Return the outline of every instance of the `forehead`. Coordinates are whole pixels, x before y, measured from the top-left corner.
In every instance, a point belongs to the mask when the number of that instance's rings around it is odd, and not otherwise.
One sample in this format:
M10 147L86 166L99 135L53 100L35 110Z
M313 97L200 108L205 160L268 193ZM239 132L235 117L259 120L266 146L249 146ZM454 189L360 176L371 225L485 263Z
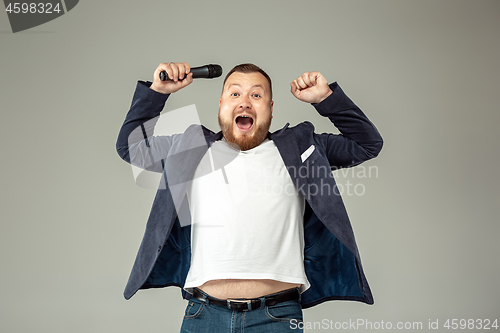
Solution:
M269 83L265 77L260 73L256 72L248 73L234 72L228 77L224 86L224 90L228 89L231 86L239 86L242 88L251 88L254 86L261 86L264 90L269 91Z

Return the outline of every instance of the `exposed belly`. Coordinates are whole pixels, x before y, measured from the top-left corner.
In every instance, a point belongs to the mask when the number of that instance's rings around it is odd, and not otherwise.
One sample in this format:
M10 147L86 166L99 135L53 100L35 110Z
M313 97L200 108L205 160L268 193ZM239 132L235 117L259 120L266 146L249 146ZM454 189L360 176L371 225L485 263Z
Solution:
M269 279L221 279L219 280L210 280L197 288L201 290L213 297L221 299L248 298L255 298L293 288L301 286L301 284L283 282Z

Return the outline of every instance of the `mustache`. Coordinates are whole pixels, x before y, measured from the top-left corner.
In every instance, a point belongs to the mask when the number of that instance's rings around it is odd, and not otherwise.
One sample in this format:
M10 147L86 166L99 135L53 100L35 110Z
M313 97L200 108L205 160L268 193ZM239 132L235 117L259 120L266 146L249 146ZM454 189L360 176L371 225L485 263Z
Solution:
M262 143L267 136L271 123L272 118L270 117L265 121L259 124L257 124L255 130L249 135L245 135L236 137L234 134L235 121L225 121L221 118L219 113L218 119L221 130L224 137L227 142L235 144L239 147L241 151L245 151L256 147Z

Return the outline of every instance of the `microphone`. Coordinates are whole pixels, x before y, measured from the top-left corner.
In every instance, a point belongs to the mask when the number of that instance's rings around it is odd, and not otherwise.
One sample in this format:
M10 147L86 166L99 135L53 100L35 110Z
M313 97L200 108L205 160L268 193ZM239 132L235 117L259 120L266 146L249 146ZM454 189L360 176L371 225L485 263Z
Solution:
M208 65L191 68L190 73L193 73L193 78L216 78L221 76L223 71L221 66L216 64L210 64ZM159 74L161 82L162 81L172 81L172 79L168 77L167 71L163 71Z

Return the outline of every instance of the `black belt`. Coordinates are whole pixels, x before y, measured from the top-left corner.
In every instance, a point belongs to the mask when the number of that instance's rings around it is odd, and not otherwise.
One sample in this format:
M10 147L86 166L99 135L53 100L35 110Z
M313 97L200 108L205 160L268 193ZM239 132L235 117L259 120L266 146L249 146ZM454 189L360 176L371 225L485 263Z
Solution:
M253 309L257 309L261 307L261 298L245 299L238 299L224 300L212 297L208 295L204 297L204 296L197 288L193 288L193 297L201 301L205 301L205 297L208 299L209 303L227 308L232 310L239 311L248 311ZM293 300L299 300L300 296L298 288L293 288L279 293L267 296L262 296L265 300L265 306L271 306L283 302Z

